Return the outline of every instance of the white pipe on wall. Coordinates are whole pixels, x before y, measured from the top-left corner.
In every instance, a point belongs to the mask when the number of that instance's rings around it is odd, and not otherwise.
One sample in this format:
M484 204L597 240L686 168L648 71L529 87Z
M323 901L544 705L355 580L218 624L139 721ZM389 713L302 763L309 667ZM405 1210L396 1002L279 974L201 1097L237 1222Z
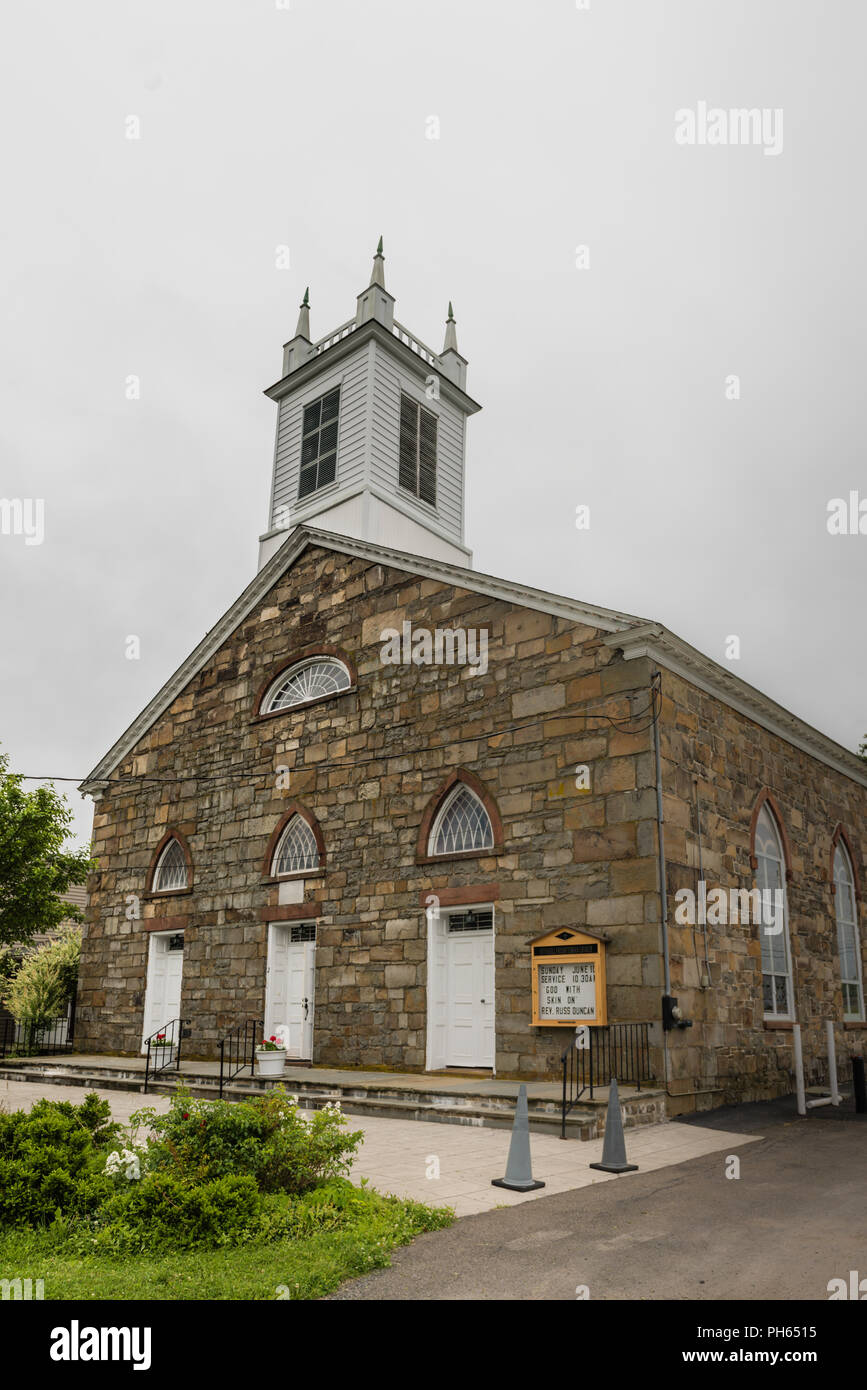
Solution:
M793 1038L797 1107L799 1115L806 1115L806 1108L801 1037L800 1025L795 1023L793 1029Z
M833 1020L827 1019L826 1024L828 1051L828 1061L830 1088L830 1097L832 1105L839 1105L841 1101L837 1080L836 1057Z
M841 1099L837 1082L835 1042L834 1037L834 1026L832 1020L825 1020L828 1061L830 1095L806 1101L807 1108L815 1108L827 1105L840 1105Z

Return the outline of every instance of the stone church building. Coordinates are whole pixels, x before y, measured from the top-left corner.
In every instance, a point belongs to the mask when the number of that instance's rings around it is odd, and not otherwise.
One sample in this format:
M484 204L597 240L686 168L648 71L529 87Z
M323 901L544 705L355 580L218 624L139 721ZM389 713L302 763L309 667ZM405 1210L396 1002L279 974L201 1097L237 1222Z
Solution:
M466 422L480 407L470 395L450 305L443 350L437 354L395 320L381 246L353 318L319 341L311 340L307 296L270 397L278 407L270 514L256 577L81 785L95 800L92 880L79 986L77 1044L82 1051L132 1053L174 1018L186 1020L189 1056L213 1057L226 1033L247 1018L288 1027L291 1056L329 1066L441 1071L454 1067L518 1078L556 1077L573 1029L533 1015L534 943L546 933L605 953L607 1024L647 1024L651 1069L676 1111L792 1090L792 1024L801 1023L808 1082L822 1075L825 1019L834 1020L838 1058L864 1053L865 762L654 622L474 571L465 539ZM775 908L757 922L732 907L756 902L758 888Z

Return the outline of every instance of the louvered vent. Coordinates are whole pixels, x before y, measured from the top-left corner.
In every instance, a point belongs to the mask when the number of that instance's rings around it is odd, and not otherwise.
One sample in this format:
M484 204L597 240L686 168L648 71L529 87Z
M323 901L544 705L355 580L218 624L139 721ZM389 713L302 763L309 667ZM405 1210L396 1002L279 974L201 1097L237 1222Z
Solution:
M417 484L417 423L418 405L405 395L401 395L401 406L399 450L399 485L412 493L416 492Z
M437 418L433 413L426 410L406 395L402 393L401 400L399 451L399 485L434 508L436 504L436 474Z
M420 408L419 480L418 494L421 499L432 506L436 506L436 466L437 420L433 414Z

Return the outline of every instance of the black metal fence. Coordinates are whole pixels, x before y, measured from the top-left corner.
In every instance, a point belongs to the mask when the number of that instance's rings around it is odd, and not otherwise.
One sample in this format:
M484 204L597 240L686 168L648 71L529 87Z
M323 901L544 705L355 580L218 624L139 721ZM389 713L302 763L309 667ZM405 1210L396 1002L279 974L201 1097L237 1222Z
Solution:
M19 1056L58 1055L74 1051L75 1001L73 997L66 1015L46 1023L19 1023L9 1016L0 1017L0 1060Z
M224 1083L230 1081L248 1066L252 1077L255 1063L255 1049L263 1034L263 1020L247 1019L235 1027L220 1043L220 1066L219 1097L223 1096Z
M147 1094L149 1083L154 1077L167 1070L180 1071L180 1065L182 1041L191 1035L184 1019L178 1018L166 1024L145 1040L143 1045L146 1049L146 1064L143 1094Z
M653 1079L650 1063L648 1022L588 1026L587 1047L576 1047L574 1038L561 1056L563 1080L561 1138L566 1138L566 1117L586 1091L593 1098L595 1088L607 1086L613 1077L621 1084L635 1085L640 1091L642 1083Z

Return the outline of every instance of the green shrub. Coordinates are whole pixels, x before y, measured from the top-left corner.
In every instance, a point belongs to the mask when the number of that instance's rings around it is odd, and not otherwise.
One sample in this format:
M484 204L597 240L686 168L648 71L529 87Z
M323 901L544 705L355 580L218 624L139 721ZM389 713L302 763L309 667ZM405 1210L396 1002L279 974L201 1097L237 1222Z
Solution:
M95 1211L113 1187L104 1172L105 1148L114 1139L118 1127L110 1122L109 1104L92 1093L79 1107L67 1102L38 1101L30 1112L0 1113L0 1226L37 1226L50 1224L58 1211L69 1216L82 1216Z
M387 1250L419 1233L448 1223L451 1214L353 1187L346 1176L363 1134L348 1132L338 1107L304 1113L295 1099L278 1090L245 1102L203 1102L179 1092L164 1116L149 1110L138 1111L129 1134L111 1122L108 1103L90 1094L82 1105L41 1101L28 1113L0 1114L0 1227L48 1229L44 1237L53 1248L80 1256L133 1257L287 1241L296 1248L322 1248L324 1288L333 1286L335 1271L326 1251L336 1240L353 1273L387 1262ZM149 1128L143 1144L135 1138L141 1125ZM319 1275L310 1284L319 1290Z
M167 1170L190 1181L205 1181L232 1174L249 1174L263 1193L302 1193L327 1180L347 1175L363 1133L344 1130L345 1120L338 1108L330 1106L318 1111L302 1111L295 1100L280 1088L246 1101L198 1101L182 1090L173 1097L169 1111L162 1115L146 1109L131 1117L134 1126L147 1126L150 1131L145 1164L149 1171Z
M193 1184L168 1171L157 1171L127 1185L104 1203L90 1239L77 1242L97 1251L123 1253L166 1248L188 1249L239 1245L262 1234L263 1200L252 1177L246 1174L230 1176Z

